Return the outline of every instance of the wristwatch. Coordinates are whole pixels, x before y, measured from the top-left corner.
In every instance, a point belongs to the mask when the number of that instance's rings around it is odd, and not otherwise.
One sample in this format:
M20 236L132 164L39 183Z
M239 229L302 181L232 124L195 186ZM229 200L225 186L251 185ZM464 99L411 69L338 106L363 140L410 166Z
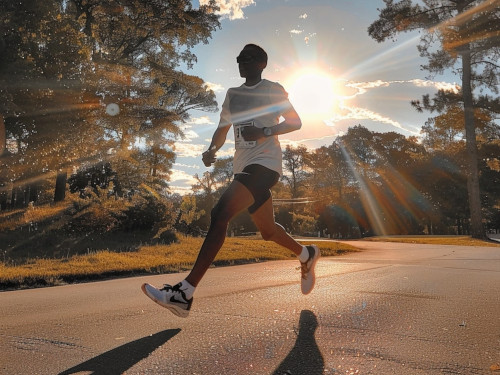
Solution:
M264 127L263 130L264 135L268 137L272 135L272 132L270 127Z

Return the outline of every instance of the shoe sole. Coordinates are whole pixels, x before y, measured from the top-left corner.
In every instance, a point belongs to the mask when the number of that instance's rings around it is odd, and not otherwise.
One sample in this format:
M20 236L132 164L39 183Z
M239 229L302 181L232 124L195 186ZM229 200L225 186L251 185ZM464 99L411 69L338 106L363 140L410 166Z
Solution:
M146 283L141 286L143 293L156 303L161 306L167 309L175 315L179 317L185 318L188 316L189 312L188 310L181 309L177 307L174 305L166 305L164 304L156 298L148 293L146 289Z
M320 257L321 256L319 248L317 246L313 245L314 247L317 251L317 256L314 258L310 268L310 276L311 274L313 279L312 284L309 290L305 292L301 289L302 293L305 295L309 294L314 288L316 279L315 274L315 268L316 264Z

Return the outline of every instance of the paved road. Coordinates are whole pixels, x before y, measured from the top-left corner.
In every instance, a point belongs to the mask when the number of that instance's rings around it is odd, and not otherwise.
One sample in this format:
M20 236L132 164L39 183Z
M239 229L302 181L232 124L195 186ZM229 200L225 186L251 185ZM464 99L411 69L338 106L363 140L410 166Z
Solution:
M338 257L321 259L318 263L318 281L315 290L307 297L299 293L297 261L283 261L214 269L210 270L199 289L189 319L177 318L147 299L140 290L141 283L177 282L182 275L161 275L40 289L0 293L0 374L204 374L305 374L405 374L431 375L436 374L495 374L495 364L500 364L500 248L417 245L389 243L357 242L365 251Z

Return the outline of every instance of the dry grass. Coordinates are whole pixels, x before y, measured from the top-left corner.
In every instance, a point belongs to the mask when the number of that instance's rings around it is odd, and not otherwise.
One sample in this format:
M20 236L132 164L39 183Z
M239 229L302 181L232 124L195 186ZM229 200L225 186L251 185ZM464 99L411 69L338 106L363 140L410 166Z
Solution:
M471 238L470 236L426 236L423 235L419 236L385 236L373 237L362 239L370 241L393 242L409 243L422 244L435 244L444 245L467 246L477 246L496 247L500 247L500 243L498 243L491 241L485 241Z
M69 201L62 202L52 205L38 206L14 210L5 211L0 213L0 231L4 231L13 230L19 227L22 227L31 223L38 223L43 221L60 217L63 212L68 209L70 204Z
M0 289L9 289L57 285L72 282L95 280L112 277L143 274L177 272L190 269L196 258L203 239L182 237L179 242L169 245L143 246L136 252L114 252L106 250L97 251L84 255L77 255L63 259L33 259L22 265L12 266L0 262ZM272 242L263 241L259 236L248 238L227 238L213 265L217 266L240 264L270 260L293 259L294 255L286 249ZM500 247L498 243L477 240L467 236L390 236L367 238L363 240L394 242L419 243L462 246L493 246ZM323 256L332 256L351 251L359 251L356 247L341 242L317 241ZM300 241L305 244L314 243L314 239Z
M140 248L138 252L130 252L118 253L105 250L83 255L74 256L66 259L37 259L18 266L10 266L0 263L0 289L6 289L56 285L71 282L94 280L108 277L150 273L159 273L178 272L190 268L194 262L203 240L199 238L182 238L179 243L168 245L144 246ZM267 242L257 238L228 238L215 261L215 265L224 265L239 264L269 260L289 259L295 257L291 252L271 242ZM319 246L324 256L331 256L350 251L359 250L351 245L334 242L319 242Z

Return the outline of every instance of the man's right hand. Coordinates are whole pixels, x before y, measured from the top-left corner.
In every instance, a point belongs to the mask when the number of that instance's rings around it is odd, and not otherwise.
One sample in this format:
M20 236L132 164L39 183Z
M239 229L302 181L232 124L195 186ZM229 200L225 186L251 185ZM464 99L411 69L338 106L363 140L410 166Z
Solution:
M215 153L216 155L216 151L215 148L211 148L203 153L202 156L202 160L204 164L206 167L210 167L216 160Z

